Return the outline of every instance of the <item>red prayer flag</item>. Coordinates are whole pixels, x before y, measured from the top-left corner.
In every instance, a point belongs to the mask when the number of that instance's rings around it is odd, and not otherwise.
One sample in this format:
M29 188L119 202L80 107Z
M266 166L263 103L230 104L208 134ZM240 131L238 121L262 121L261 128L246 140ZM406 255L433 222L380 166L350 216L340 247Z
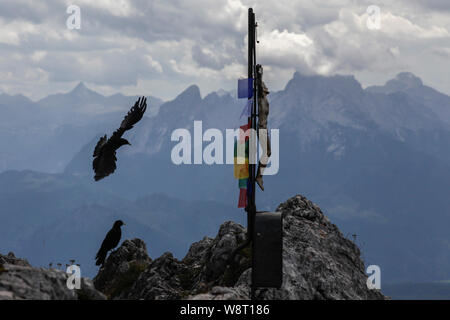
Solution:
M245 189L240 189L239 197L238 208L245 208L247 203L247 190Z
M243 131L240 131L239 136L239 141L242 142L249 140L249 135L245 135L249 129L250 127L251 129L251 124L250 122L245 125L239 127ZM245 136L245 140L244 138Z

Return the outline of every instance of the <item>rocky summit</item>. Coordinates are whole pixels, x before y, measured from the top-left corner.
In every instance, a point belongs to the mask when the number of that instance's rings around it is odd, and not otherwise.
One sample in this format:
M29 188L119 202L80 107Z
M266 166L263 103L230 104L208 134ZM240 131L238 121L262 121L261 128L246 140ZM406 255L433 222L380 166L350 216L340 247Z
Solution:
M33 268L26 260L22 259L16 258L12 252L7 255L0 255L0 300L80 300L102 300L106 299L105 295L96 290L91 280L86 278L81 278L80 289L68 289L67 282L69 275L61 270L55 269Z
M236 223L229 221L222 224L217 235L214 239L206 237L200 241L192 244L186 256L181 260L176 259L169 251L153 261L147 256L145 243L140 239L126 240L117 250L113 251L95 278L94 283L97 289L103 292L111 299L249 299L249 284L251 276L251 247L238 252L230 266L226 265L233 250L245 240L247 229ZM387 299L380 291L367 288L364 264L360 257L360 250L352 241L344 237L336 226L324 215L319 207L300 194L281 204L277 209L283 215L283 283L281 289L262 289L256 291L256 299Z
M251 277L251 246L242 250L230 262L231 252L246 240L246 228L234 222L229 221L222 224L217 235L214 239L206 237L192 244L186 256L181 260L176 259L169 251L153 261L148 255L146 244L140 239L125 240L120 247L112 252L93 280L82 278L80 290L72 290L67 287L68 274L61 270L32 267L26 260L16 258L14 254L0 255L0 299L138 299L161 300L173 299L214 300L244 300L250 298L249 284ZM283 283L281 289L256 289L256 299L321 299L387 299L380 291L367 288L364 264L360 257L360 250L352 241L344 237L336 226L324 215L319 207L301 195L297 195L278 206L277 211L283 215Z

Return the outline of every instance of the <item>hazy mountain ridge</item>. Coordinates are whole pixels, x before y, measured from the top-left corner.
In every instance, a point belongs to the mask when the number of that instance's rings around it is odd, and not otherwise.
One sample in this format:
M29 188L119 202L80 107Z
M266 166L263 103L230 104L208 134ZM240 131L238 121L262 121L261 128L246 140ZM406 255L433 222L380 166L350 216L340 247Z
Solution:
M118 111L128 111L130 104L137 100L138 96L126 96L120 93L118 93L108 96L104 96L86 87L87 86L81 81L74 89L67 93L59 93L48 96L36 102L41 107L49 109L62 109L67 112L78 113L83 113L90 116ZM149 96L148 101L150 112L148 112L153 114L152 110L157 110L163 102L161 99L155 97Z
M115 130L126 113L138 97L117 94L106 97L87 88L83 83L79 83L71 92L54 94L35 102L21 95L0 94L0 137L0 172L11 169L28 169L53 173L62 172L64 168L77 152L96 135L103 132ZM157 113L162 100L149 96L148 100L149 106L147 116L152 116Z
M364 88L351 76L307 76L296 73L284 90L269 93L270 103L269 128L278 128L280 132L280 169L278 175L265 177L266 192L257 192L257 209L271 210L295 190L304 194L322 205L345 234L356 234L367 263L381 265L385 281L434 281L450 278L450 254L448 248L448 231L450 201L446 192L450 189L450 148L450 131L447 119L433 110L434 101L439 101L441 109L450 108L450 104L442 104L448 97L424 86L417 80L390 89L385 93L380 89ZM93 186L92 178L92 151L101 132L94 133L83 148L72 160L61 177L77 177L77 183L90 185L96 193L120 194L124 202L116 201L112 207L125 207L152 192L187 201L184 206L194 208L202 204L192 204L192 200L222 203L235 210L237 203L237 181L233 179L232 166L183 165L177 166L170 161L171 148L177 143L170 141L171 132L178 128L192 129L194 120L203 120L203 131L209 128L235 128L244 123L239 117L245 102L225 93L212 93L202 98L198 86L190 86L175 99L162 104L157 116L144 118L126 137L133 145L119 150L117 172ZM430 92L428 96L415 96L421 89ZM140 212L134 211L132 218L140 222ZM16 199L6 194L4 199ZM82 197L77 207L84 205ZM173 212L169 205L164 210ZM396 81L405 81L401 75ZM18 189L17 198L23 197ZM105 132L115 127L113 123ZM116 114L120 121L123 115ZM192 209L192 218L197 215ZM171 219L178 220L175 214Z

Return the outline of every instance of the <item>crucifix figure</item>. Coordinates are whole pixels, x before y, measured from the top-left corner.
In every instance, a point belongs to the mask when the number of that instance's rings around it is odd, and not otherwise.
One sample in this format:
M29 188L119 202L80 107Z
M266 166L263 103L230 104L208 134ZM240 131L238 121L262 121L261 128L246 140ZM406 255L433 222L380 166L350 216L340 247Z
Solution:
M258 106L258 139L261 143L263 149L263 153L258 165L257 173L256 178L256 182L261 189L264 190L262 177L264 169L267 166L268 160L271 155L271 146L270 141L268 136L267 125L267 120L269 112L269 103L267 99L267 95L269 94L269 91L262 79L263 75L263 68L259 63L256 67L256 79Z

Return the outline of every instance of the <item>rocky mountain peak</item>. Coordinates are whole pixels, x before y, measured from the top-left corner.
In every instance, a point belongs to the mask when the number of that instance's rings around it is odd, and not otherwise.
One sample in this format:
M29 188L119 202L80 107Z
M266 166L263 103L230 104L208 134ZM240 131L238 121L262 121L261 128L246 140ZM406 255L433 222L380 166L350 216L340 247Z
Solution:
M307 92L311 91L316 92L323 94L325 92L332 90L339 92L355 94L353 93L362 91L361 84L357 81L353 75L335 75L331 76L313 75L306 75L301 73L297 71L294 74L292 79L288 82L286 86L286 90L299 90Z
M404 91L404 90L417 88L423 86L423 83L421 79L413 74L409 72L403 72L398 74L395 78L388 81L387 80L386 86L392 89L393 90L400 91Z
M335 225L331 223L329 219L324 215L319 207L301 195L297 195L289 199L285 202L279 205L276 211L280 211L287 215L296 216L300 218L309 220L309 221L318 223L328 228L335 230L337 229Z
M13 252L9 252L6 256L0 255L0 265L4 265L6 264L22 266L26 267L30 267L30 265L28 261L24 259L16 258Z
M185 119L196 112L200 105L202 100L199 87L196 85L191 85L182 92L174 99L165 103L161 107L158 115L159 119L163 119L162 121L166 122L168 118L175 122L179 119Z
M72 89L71 93L74 94L81 94L90 92L91 90L87 88L84 82L80 82Z
M18 259L11 253L5 256L0 255L0 299L106 299L205 299L249 299L251 272L251 246L239 252L228 266L230 255L246 238L246 228L234 222L228 221L221 225L217 235L214 239L206 237L192 245L183 260L177 260L169 251L153 261L148 255L146 244L140 239L125 240L122 245L111 253L93 281L83 277L80 290L69 290L66 285L68 274L58 269L33 268L24 260ZM339 230L324 214L319 207L300 194L279 205L277 209L283 215L283 283L281 289L261 289L256 291L256 298L260 300L271 299L293 300L302 299L387 299L379 290L368 289L366 282L367 278L359 248L351 241L343 236Z
M70 97L74 97L77 99L81 99L82 101L88 99L88 102L91 98L93 100L91 101L96 101L98 99L104 99L105 97L95 91L92 90L87 87L84 83L85 82L79 82L74 88L73 90L68 93Z
M397 74L395 78L389 80L382 86L369 86L366 90L370 92L381 93L387 94L397 92L401 92L413 89L418 89L423 87L423 83L421 79L412 73L408 72L402 72Z
M0 300L80 300L84 299L93 300L104 300L106 297L100 292L95 289L91 280L86 278L81 278L81 289L72 290L67 287L68 274L62 270L51 268L34 268L25 259L16 258L13 253L9 253L8 255L4 256L0 254Z
M168 252L155 260L149 260L142 251L146 246L138 239L124 242L120 248L112 252L105 265L94 280L97 288L108 294L115 292L111 298L124 299L249 299L249 284L251 272L250 263L251 249L247 248L238 253L231 265L227 266L228 259L235 248L245 240L247 230L236 222L228 221L221 225L217 235L214 239L206 237L192 245L184 259L180 261ZM368 289L366 283L367 278L359 249L353 242L342 236L341 232L323 213L320 208L303 196L297 195L283 203L276 209L283 214L283 284L281 289L271 289L257 290L257 299L386 299L380 291ZM141 266L139 270L135 268L132 275L128 273L137 262Z
M108 297L113 298L120 294L120 291L126 290L131 283L135 281L137 277L148 265L151 261L147 253L146 244L140 239L133 239L131 240L125 240L120 247L112 253L99 271L98 275L94 279L94 284L97 289L105 293Z
M186 101L184 100L190 101L194 101L201 100L201 96L199 87L196 85L192 85L187 88L181 93L177 96L175 100L179 100Z

